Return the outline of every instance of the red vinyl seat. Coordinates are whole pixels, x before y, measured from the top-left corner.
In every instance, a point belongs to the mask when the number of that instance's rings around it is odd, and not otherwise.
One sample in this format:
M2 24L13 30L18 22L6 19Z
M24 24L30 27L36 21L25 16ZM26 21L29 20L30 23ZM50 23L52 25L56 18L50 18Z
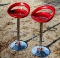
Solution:
M13 4L8 8L8 10L7 10L8 13L11 17L14 17L14 18L23 18L26 17L29 14L30 11L30 8L28 4L22 2L18 2ZM16 7L16 6L21 6L21 7L24 6L26 9L23 9L23 8L13 9L14 7ZM27 10L26 10L27 9Z
M42 23L50 21L53 17L55 13L55 8L54 7L49 5L44 5L46 6L41 6L37 8L32 12L31 16L33 19L34 20L38 22L41 22ZM39 10L45 10L43 9L47 10L47 9L51 11L53 13L47 12L49 11L45 11L43 12ZM39 11L41 12L38 12Z

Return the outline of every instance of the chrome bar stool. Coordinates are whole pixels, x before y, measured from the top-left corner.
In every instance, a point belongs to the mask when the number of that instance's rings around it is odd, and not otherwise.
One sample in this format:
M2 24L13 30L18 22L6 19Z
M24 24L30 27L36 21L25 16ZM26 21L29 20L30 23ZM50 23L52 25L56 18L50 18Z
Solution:
M13 4L8 8L8 10L7 11L10 16L16 18L17 18L17 40L16 40L10 44L10 48L16 51L22 50L26 49L28 45L27 44L27 43L21 40L20 39L20 18L24 18L25 17L29 14L30 10L30 6L27 4L23 2L17 2Z
M32 52L33 55L39 57L43 58L44 57L48 56L50 53L50 49L47 47L42 45L42 40L43 32L42 34L43 30L43 23L49 22L54 16L55 12L55 8L53 6L49 5L43 5L45 6L40 6L33 11L31 15L32 19L40 23L40 35L39 46L37 46L33 47Z

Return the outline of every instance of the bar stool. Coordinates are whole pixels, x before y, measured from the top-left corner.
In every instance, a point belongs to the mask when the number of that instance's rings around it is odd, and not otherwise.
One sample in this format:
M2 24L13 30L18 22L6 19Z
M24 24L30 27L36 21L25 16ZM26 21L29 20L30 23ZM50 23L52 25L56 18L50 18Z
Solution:
M23 2L18 2L13 4L8 8L8 10L7 11L10 16L16 18L17 18L17 40L16 40L10 44L10 48L16 51L23 50L27 48L27 43L21 40L20 39L20 18L24 18L25 17L29 14L30 10L30 6L27 4ZM17 9L17 7L18 7L18 8Z
M55 12L55 8L53 6L49 5L43 5L45 6L40 6L33 11L31 15L32 19L35 20L35 21L40 23L40 35L39 46L37 46L33 47L32 52L33 55L39 57L45 57L49 55L50 53L50 49L47 47L42 45L42 41L43 31L43 23L49 22L54 16Z

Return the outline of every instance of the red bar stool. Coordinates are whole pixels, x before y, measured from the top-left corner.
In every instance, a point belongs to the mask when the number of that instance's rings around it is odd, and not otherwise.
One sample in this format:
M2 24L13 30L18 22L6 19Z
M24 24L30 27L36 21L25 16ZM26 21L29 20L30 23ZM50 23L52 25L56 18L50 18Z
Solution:
M45 57L49 55L50 53L50 49L47 47L42 45L42 41L43 31L42 33L43 29L43 23L49 22L54 16L55 12L55 8L53 6L49 5L43 5L45 6L40 6L33 11L31 15L32 19L40 23L40 37L39 46L35 46L32 50L32 54L35 56L41 57Z
M30 10L30 8L28 4L22 2L19 2L12 4L8 9L7 11L10 16L16 18L17 18L17 40L13 42L10 44L10 48L17 51L26 49L27 47L27 43L23 42L25 41L20 40L20 33L19 35L20 31L20 19L18 18L23 18L27 16L29 14ZM18 8L17 9L17 7L18 7Z

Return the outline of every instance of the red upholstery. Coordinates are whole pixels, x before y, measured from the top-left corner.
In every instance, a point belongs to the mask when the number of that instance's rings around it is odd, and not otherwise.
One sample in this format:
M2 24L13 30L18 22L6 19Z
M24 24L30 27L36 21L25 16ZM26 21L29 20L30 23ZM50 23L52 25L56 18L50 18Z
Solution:
M8 10L7 11L10 16L16 18L21 18L25 17L29 14L30 10L30 8L28 4L22 2L18 2L13 4L8 8ZM23 9L24 8L14 9L13 10L11 9L17 6L23 6L27 8L27 10Z
M38 22L41 22L42 23L50 21L53 17L55 13L55 8L54 7L49 5L44 5L46 6L41 6L37 8L32 12L31 16L33 19L34 20ZM44 9L47 9L52 11L51 15L49 12L46 11L44 12L37 12Z

